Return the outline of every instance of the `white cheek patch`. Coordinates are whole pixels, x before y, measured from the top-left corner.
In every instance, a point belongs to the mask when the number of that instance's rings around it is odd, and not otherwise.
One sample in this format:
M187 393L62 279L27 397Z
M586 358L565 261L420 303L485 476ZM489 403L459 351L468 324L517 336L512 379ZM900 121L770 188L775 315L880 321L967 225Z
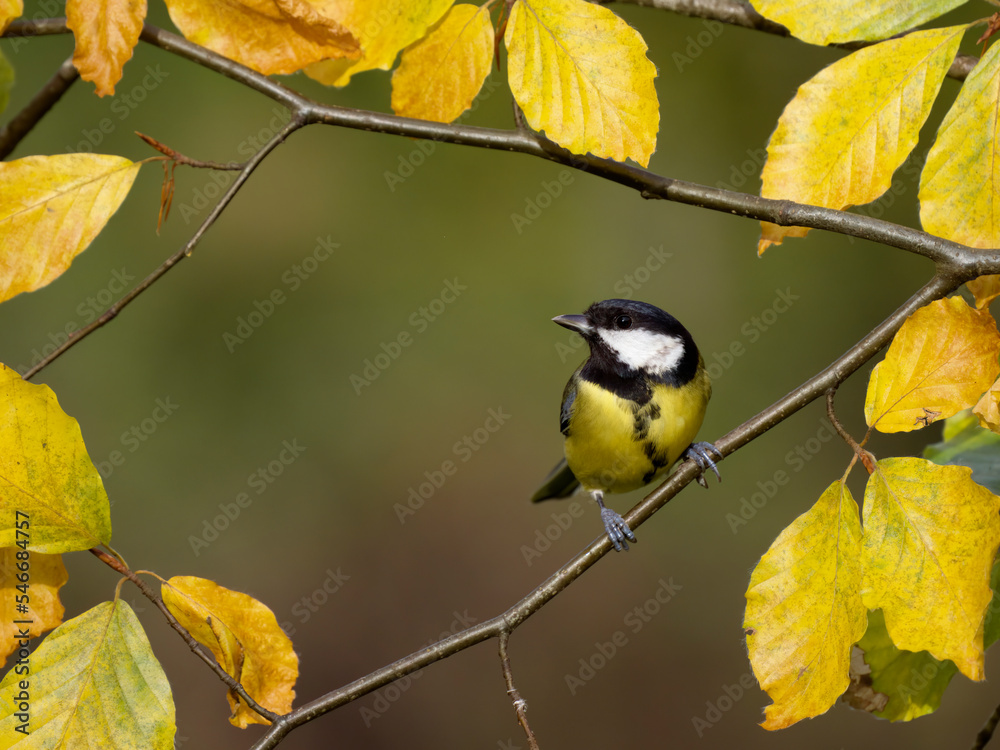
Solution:
M684 354L684 345L682 340L678 337L641 329L617 330L602 330L598 333L607 346L614 351L622 362L632 368L659 375L676 369Z

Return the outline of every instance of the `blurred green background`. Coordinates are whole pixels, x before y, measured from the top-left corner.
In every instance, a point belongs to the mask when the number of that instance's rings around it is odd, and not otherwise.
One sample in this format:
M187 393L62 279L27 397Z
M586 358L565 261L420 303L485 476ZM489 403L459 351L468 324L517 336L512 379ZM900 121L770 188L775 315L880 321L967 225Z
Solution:
M933 272L929 263L897 250L819 232L756 256L757 224L720 213L657 201L592 176L519 155L444 145L366 133L316 126L292 135L263 165L194 252L120 316L38 375L78 421L96 465L120 450L125 462L102 467L113 506L114 544L133 568L206 577L264 601L289 630L301 660L297 706L407 654L454 628L499 614L589 544L601 531L596 509L577 499L583 516L564 523L574 501L530 505L527 500L561 454L558 411L563 384L585 354L550 318L626 292L669 310L692 331L715 377L715 393L700 438L717 439L827 365L905 300ZM520 628L509 644L517 683L543 747L842 747L864 743L926 748L968 744L999 700L995 689L957 677L937 714L897 727L837 704L826 716L771 734L756 726L769 699L752 684L740 627L749 572L774 539L847 466L847 447L826 437L823 406L815 403L722 463L723 483L689 488L637 532L640 542L627 554L611 554ZM672 177L757 193L762 149L796 86L843 53L631 5L614 7L645 36L658 71L662 126L651 170ZM132 132L141 131L197 159L242 160L282 113L273 103L193 64L140 43L114 98L99 99L80 81L11 156L90 150L141 159L152 153ZM155 230L162 171L149 164L111 224L60 280L0 306L0 360L22 370L71 323L84 324L128 275L137 283L186 241L219 195L216 174L179 168L172 215L159 236ZM430 667L409 683L378 692L296 731L281 745L288 748L524 747L491 641ZM178 711L178 747L246 748L262 730L230 727L223 688L132 587L125 587L172 682ZM72 51L71 36L0 41L18 74L5 120L17 112ZM299 74L282 81L326 103L389 111L389 73L360 74L346 90L328 90ZM88 554L68 555L67 618L112 596L116 577ZM502 70L464 123L511 127L510 97ZM916 186L910 169L892 194L867 212L917 227ZM839 417L856 436L863 434L862 403L870 364L840 389ZM404 331L413 338L360 394L350 380ZM936 426L923 434L874 440L878 455L912 455L941 434ZM400 517L398 507L450 459L458 468L414 513ZM620 630L627 641L605 665L571 690L566 682ZM226 339L276 289L285 297L242 344ZM917 152L922 155L959 84L948 79ZM562 190L529 224L514 221L545 190L563 176ZM244 492L253 500L216 535L208 527ZM746 502L784 470L790 480L750 513ZM288 465L277 463L287 440L306 449ZM666 586L674 593L668 603L634 614ZM498 431L482 431L492 409L508 415ZM152 3L149 22L172 28L161 4ZM158 399L177 407L162 423L153 419ZM338 244L328 260L310 261L321 242ZM448 282L463 288L453 302L437 301ZM637 493L612 500L623 513L642 496ZM781 295L795 296L787 312L775 313Z

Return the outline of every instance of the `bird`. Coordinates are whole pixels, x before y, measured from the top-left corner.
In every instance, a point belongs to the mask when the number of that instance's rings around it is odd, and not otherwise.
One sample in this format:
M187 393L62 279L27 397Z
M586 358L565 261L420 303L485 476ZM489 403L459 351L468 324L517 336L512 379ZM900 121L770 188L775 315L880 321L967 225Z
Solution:
M622 517L604 504L604 493L622 493L644 487L665 474L680 458L692 458L701 470L696 480L707 489L705 474L711 469L721 482L721 476L711 454L721 460L722 454L710 442L693 442L701 426L712 390L704 362L689 331L676 318L650 303L624 299L609 299L592 304L583 314L558 315L552 321L581 335L589 346L591 356L572 374L564 390L559 425L564 438L564 458L552 471L541 488L530 499L534 502L567 497L581 488L597 502L606 531L616 551L629 550L628 543L637 539Z

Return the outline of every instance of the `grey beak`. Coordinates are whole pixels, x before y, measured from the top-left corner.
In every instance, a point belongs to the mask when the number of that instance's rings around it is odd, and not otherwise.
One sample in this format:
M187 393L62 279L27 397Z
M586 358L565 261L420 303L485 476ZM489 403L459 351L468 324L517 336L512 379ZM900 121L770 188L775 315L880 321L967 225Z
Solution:
M585 336L594 332L594 328L586 316L577 314L555 316L552 320L559 325Z

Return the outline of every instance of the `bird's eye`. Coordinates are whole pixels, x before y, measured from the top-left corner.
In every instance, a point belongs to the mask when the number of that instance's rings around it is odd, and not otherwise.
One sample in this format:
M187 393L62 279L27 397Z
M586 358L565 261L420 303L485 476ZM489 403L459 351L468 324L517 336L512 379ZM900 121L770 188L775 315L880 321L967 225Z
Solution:
M632 319L627 315L620 315L615 318L614 324L616 328L623 330L631 328L632 324Z

